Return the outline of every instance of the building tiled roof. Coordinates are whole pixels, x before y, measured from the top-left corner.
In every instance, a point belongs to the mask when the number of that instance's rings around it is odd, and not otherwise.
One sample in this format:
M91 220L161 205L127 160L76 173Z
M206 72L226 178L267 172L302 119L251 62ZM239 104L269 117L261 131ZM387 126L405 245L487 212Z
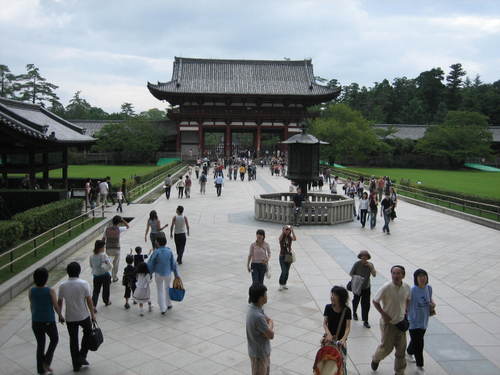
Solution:
M152 94L159 99L165 99L165 94L226 94L266 96L300 96L334 98L339 94L338 90L327 88L316 83L313 74L313 66L311 60L227 60L187 58L175 57L171 81L154 85L148 82L148 87Z
M392 126L398 131L389 137L393 138L397 138L406 139L417 140L423 137L428 127L434 125L410 124L374 124L375 128L386 129ZM492 134L493 138L493 142L500 142L500 126L489 126L489 130Z
M88 136L93 136L105 126L105 125L113 123L122 123L126 121L124 120L81 120L78 119L74 120L70 120L71 122L72 123L79 127L83 129L85 129L85 134L90 135Z
M58 143L87 143L95 141L95 139L85 134L83 129L57 116L39 105L33 104L2 98L0 98L0 126L5 126L31 137Z

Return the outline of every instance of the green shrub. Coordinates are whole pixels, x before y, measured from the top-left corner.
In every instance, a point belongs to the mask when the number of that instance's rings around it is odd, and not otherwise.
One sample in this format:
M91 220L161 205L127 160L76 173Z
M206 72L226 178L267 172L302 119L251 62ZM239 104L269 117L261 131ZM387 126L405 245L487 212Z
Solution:
M33 208L13 216L12 220L21 222L24 228L23 233L23 238L28 238L44 232L76 216L80 215L83 201L80 199L66 199Z
M127 187L127 191L129 191L136 186L146 182L161 174L166 172L167 171L182 162L180 161L173 161L155 170L146 174L139 176L135 176L133 180L128 180L126 185Z
M20 239L23 233L23 225L20 221L6 220L4 221L0 221L0 250L5 250L12 246L14 243Z

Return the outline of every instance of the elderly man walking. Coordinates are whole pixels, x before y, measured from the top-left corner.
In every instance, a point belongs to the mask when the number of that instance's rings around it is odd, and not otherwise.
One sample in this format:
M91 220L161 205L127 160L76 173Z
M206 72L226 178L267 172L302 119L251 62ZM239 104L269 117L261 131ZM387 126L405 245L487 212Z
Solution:
M372 358L371 367L373 371L377 371L380 361L387 357L395 348L395 360L394 369L396 375L403 375L406 367L405 351L406 349L406 332L410 326L405 315L410 299L410 288L408 284L402 281L405 276L405 268L400 265L396 265L391 268L391 274L392 280L384 284L379 290L373 300L373 304L381 315L380 325L381 331L381 343L378 347Z
M270 371L270 352L271 354L270 340L274 338L274 325L273 320L266 315L263 310L263 305L267 303L267 289L263 284L255 283L249 289L249 306L246 318L246 331L249 357L251 362L252 375L269 375Z

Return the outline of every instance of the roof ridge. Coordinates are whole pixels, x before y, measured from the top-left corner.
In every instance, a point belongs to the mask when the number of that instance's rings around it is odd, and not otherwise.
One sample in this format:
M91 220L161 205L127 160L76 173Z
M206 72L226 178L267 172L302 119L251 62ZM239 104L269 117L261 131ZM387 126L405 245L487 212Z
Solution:
M311 64L313 59L290 60L282 59L284 60L258 59L227 59L205 58L195 58L181 57L175 56L174 61L176 63L202 62L223 63L234 63L257 64L280 64L287 65L295 64L293 65L302 64Z

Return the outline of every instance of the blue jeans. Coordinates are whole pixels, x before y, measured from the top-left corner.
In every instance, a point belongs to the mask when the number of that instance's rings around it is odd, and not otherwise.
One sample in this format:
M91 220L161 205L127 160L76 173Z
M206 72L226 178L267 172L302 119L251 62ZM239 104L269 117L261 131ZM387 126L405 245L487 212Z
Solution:
M365 227L366 222L367 212L368 212L367 209L361 209L360 212L360 221L362 226Z
M267 265L263 263L251 263L251 268L252 280L253 284L263 284L265 274L267 270Z
M374 211L370 211L370 228L372 229L376 226L377 214L377 210L372 210Z
M389 227L390 219L390 212L388 213L387 214L385 210L384 211L383 215L384 219L384 223L383 230L384 232L387 231L387 233L390 233Z
M279 261L281 269L281 274L279 280L279 284L282 285L286 285L287 283L288 278L289 274L289 270L291 265L291 263L289 263L285 262L285 256L280 255L279 257Z

